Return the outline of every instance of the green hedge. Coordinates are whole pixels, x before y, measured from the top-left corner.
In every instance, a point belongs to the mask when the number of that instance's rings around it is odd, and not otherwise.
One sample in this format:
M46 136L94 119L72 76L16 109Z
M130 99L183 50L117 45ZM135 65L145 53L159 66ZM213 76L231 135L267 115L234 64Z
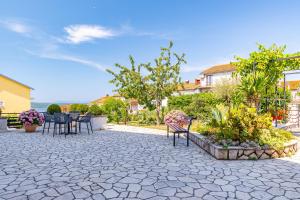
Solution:
M70 111L78 111L82 114L86 114L84 113L88 112L89 108L90 107L86 104L72 104L70 107Z
M171 110L178 109L183 111L187 114L191 116L197 117L199 119L203 121L208 121L211 117L211 112L212 108L213 108L223 100L217 98L215 94L211 92L206 92L208 93L202 93L189 95L173 96L168 99L168 106L169 110Z
M59 105L57 104L52 104L48 106L47 111L48 113L52 114L57 113L61 113L61 109Z

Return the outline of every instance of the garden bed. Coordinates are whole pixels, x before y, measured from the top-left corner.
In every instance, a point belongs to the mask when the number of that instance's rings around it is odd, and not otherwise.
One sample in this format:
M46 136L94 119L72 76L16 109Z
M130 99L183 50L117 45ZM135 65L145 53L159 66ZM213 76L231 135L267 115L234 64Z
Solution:
M285 157L293 155L297 152L298 148L298 141L296 140L292 140L288 143L285 144L283 149L282 150L278 150L267 148L266 149L260 148L246 148L238 146L233 146L225 147L218 145L214 144L214 143L207 139L207 137L196 133L190 133L190 140L192 141L207 152L214 157L219 160L254 160L263 159L278 158Z

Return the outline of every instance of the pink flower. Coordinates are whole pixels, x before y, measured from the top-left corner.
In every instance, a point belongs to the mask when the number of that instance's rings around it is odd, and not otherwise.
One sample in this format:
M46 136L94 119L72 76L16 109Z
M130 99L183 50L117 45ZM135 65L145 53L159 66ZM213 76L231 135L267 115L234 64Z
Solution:
M23 112L19 115L19 120L25 125L23 126L38 125L42 125L44 122L44 116L38 112L33 109L31 109L31 110Z

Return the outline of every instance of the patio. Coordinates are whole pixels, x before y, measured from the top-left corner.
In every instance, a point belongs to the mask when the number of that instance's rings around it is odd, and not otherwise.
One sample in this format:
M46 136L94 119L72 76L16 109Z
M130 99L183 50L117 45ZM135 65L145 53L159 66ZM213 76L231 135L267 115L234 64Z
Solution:
M60 199L65 200L76 199L188 199L300 199L300 153L290 158L258 161L218 161L193 144L186 148L185 139L180 139L175 148L172 144L172 138L167 139L165 132L143 128L120 126L115 125L104 131L96 132L92 134L83 133L78 135L52 137L52 133L43 135L39 133L28 134L23 132L5 133L0 133L0 199Z

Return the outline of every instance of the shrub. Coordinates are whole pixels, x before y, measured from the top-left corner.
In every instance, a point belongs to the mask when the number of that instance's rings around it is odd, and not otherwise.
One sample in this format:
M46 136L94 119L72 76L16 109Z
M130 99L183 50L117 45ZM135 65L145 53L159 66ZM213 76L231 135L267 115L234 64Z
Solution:
M91 105L88 110L88 112L94 116L100 116L104 114L104 110L101 108L102 107L95 104L93 105Z
M85 114L87 111L88 113L89 107L87 104L72 104L70 107L70 111L77 111L81 113L81 114Z
M48 113L52 114L57 113L61 113L61 107L57 104L52 104L48 106L47 111Z
M204 122L208 122L210 120L211 116L211 109L215 107L217 104L221 103L221 101L214 93L210 92L206 93L202 93L189 95L176 96L172 97L168 100L168 106L170 110L175 109L181 110L185 112L187 115L196 117Z
M201 131L208 135L214 135L217 141L226 140L242 142L252 141L260 144L261 145L267 145L275 149L281 149L285 143L293 138L292 134L288 131L277 129L272 127L272 119L270 114L257 114L256 109L243 106L237 108L233 108L229 109L227 106L218 105L213 111L213 116L209 125L206 130L202 129Z
M156 124L156 113L155 111L143 110L138 113L138 123L141 124L151 125Z
M104 102L103 107L104 110L106 115L108 116L108 120L111 122L115 122L119 123L122 119L123 120L126 122L128 117L127 107L128 107L126 103L119 99L118 99L111 97Z
M243 94L240 91L238 85L239 87L239 80L234 78L222 78L215 83L213 90L213 92L216 96L218 98L226 105L229 106L234 105L232 106L237 106L241 104L243 102L244 98Z
M281 150L284 148L284 144L293 139L294 137L291 132L289 132L285 130L273 128L271 129L264 129L260 130L258 141L261 146L263 145L267 145L275 149Z
M182 96L172 96L168 98L168 107L171 109L179 109L184 110L184 108L188 107L192 102L192 97L196 95L180 95Z

